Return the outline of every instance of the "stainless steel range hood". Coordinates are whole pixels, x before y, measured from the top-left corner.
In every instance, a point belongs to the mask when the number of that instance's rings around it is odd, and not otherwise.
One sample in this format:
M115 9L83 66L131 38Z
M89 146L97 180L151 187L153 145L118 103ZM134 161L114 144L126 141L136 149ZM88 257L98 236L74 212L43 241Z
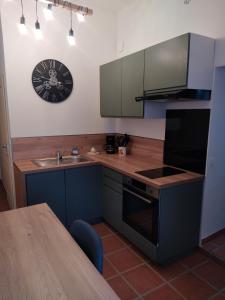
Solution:
M182 100L180 101L201 100L210 100L211 96L211 90L191 89L173 89L175 90L165 91L161 90L157 92L145 91L143 96L137 97L136 98L136 102L143 101L153 101L160 102L175 101Z

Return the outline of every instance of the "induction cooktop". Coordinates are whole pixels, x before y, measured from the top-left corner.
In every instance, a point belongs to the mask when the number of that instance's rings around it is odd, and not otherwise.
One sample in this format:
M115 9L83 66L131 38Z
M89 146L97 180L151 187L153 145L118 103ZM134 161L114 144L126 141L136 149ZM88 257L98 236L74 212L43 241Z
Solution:
M170 167L165 167L161 168L153 169L141 171L136 172L136 173L148 178L153 179L169 176L185 173L185 171L180 170Z

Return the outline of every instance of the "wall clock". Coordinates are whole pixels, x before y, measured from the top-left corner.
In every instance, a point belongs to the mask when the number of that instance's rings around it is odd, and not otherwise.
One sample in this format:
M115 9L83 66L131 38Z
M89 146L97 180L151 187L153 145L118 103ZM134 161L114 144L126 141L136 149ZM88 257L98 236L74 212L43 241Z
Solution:
M33 87L37 94L44 100L49 102L56 103L61 102L67 99L70 95L72 91L73 87L73 79L71 74L67 67L62 63L56 60L52 59L46 59L37 64L33 71L32 76L32 81Z

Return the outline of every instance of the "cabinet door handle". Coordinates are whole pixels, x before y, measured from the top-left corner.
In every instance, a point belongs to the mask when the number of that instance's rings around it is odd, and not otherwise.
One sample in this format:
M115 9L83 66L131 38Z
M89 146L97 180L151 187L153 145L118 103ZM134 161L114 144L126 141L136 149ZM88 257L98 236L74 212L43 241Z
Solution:
M138 96L136 97L135 98L136 102L138 102L143 101L144 97L142 96Z

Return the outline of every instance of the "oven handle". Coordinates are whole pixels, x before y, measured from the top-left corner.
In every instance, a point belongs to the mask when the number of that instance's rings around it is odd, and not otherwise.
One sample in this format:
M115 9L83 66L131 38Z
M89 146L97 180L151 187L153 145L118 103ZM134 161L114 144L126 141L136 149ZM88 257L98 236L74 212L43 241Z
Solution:
M152 201L148 199L147 199L140 195L132 191L131 190L124 187L123 186L123 190L137 197L141 200L149 204L152 204Z

